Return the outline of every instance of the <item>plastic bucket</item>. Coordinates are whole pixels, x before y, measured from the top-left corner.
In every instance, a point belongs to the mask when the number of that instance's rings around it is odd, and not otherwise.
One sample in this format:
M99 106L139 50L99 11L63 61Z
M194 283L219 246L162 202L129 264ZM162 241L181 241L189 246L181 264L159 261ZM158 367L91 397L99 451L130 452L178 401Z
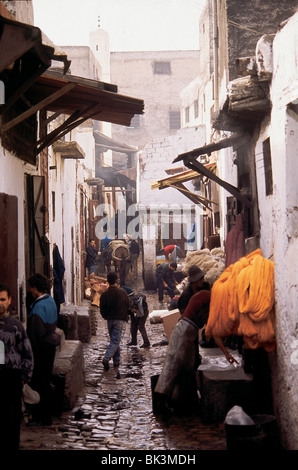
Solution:
M227 450L254 449L256 450L261 449L271 449L279 446L277 424L274 416L268 415L256 415L251 417L255 424L247 425L233 425L225 423L226 438L227 444Z

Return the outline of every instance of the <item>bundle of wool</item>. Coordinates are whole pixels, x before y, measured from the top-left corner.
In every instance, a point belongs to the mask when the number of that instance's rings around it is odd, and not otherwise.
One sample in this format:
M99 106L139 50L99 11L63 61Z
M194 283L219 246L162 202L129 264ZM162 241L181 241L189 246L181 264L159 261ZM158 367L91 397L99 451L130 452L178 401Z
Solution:
M267 351L275 349L274 308L274 264L270 260L263 258L260 248L246 256L241 258L235 263L226 268L221 275L213 285L212 289L209 316L206 331L206 336L218 336L223 337L235 334L243 337L246 347L253 349L263 346Z
M211 285L217 280L225 268L224 252L219 248L215 248L210 251L209 249L197 250L192 252L188 252L182 267L182 272L186 275L188 275L189 268L194 265L199 267L203 271L205 272L205 280Z

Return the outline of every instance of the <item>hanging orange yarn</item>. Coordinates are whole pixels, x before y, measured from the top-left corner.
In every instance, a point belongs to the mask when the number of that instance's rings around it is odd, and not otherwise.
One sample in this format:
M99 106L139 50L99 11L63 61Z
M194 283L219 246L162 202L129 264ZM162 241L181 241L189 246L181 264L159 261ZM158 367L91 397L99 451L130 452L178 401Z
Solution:
M217 336L224 337L232 334L236 334L243 337L246 347L253 349L263 346L267 350L273 350L275 346L274 311L274 264L269 260L264 258L260 249L258 249L246 256L241 258L235 263L229 266L222 274L214 284L212 288L209 315L206 331L206 336Z

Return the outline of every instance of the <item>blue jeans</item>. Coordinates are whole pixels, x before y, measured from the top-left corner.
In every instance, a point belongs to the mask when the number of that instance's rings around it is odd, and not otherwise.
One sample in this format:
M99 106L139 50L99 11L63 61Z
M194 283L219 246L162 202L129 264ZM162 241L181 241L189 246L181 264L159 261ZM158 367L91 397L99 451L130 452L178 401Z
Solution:
M110 343L105 353L104 359L108 361L112 358L114 365L119 365L120 361L120 344L122 332L124 328L126 322L122 320L111 319L107 320L108 330L110 338Z
M97 265L92 265L87 268L89 276L93 273L96 275L97 273Z

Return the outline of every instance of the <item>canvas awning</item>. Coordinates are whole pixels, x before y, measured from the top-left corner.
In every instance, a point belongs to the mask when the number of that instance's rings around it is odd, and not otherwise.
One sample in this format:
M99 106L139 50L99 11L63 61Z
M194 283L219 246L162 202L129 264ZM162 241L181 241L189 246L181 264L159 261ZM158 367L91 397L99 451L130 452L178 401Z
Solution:
M208 144L202 147L198 148L186 153L180 155L174 159L173 164L179 161L183 161L185 166L196 172L205 176L211 179L216 183L220 185L234 196L247 207L253 207L253 203L244 196L239 189L221 179L213 172L204 165L196 160L199 156L205 154L209 155L213 152L221 149L239 145L243 145L243 144L248 137L244 134L235 134L235 135L225 139L223 139L218 142Z

